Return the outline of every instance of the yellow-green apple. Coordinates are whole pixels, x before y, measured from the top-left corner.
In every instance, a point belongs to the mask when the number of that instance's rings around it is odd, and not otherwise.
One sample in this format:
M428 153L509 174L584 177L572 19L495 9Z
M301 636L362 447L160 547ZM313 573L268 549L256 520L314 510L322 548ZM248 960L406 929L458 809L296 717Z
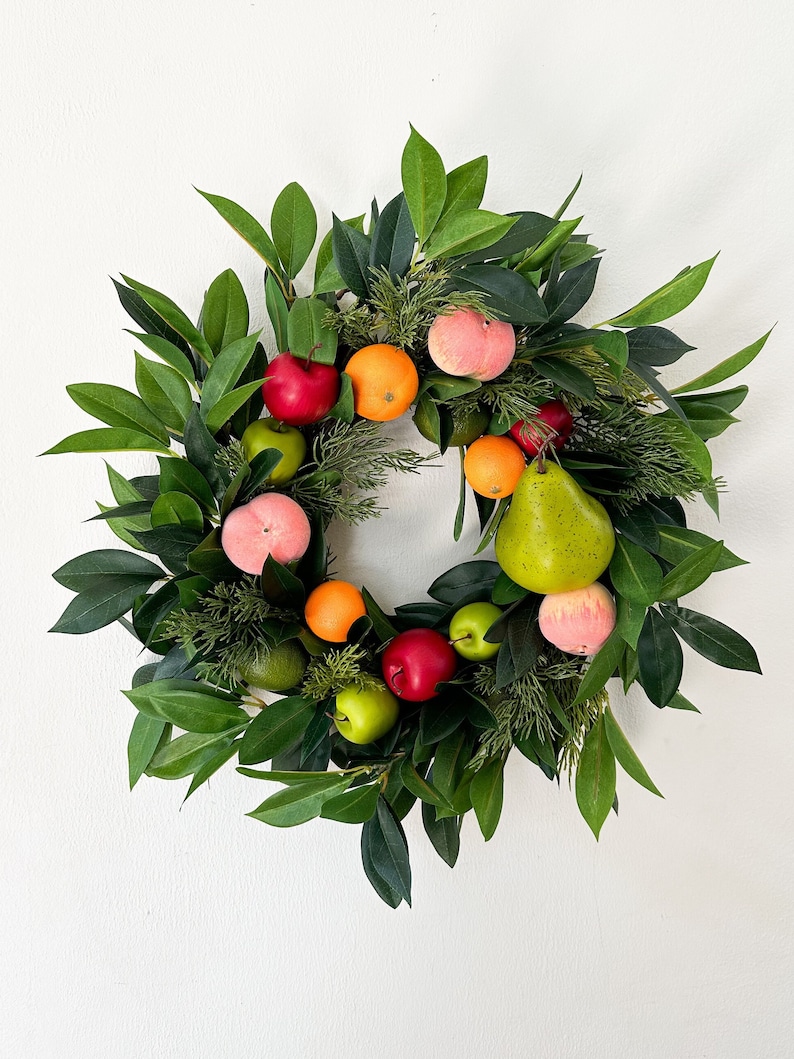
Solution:
M435 630L423 628L409 630L399 634L387 645L382 657L382 671L388 687L401 699L411 702L419 702L438 696L437 684L451 679L455 672L457 664L457 655L445 637Z
M530 421L519 420L510 428L509 433L528 455L535 456L549 439L557 450L568 440L573 428L573 417L563 402L559 400L552 400L539 406L537 415Z
M243 433L241 440L246 458L249 463L260 452L266 449L276 449L283 453L282 458L267 478L268 483L276 486L284 484L292 479L302 464L307 448L306 441L302 433L296 428L280 422L275 417L266 417L252 422Z
M499 650L499 642L490 642L484 638L489 629L502 613L500 608L490 602L474 602L461 607L452 617L449 628L450 642L455 651L464 658L473 661L484 661L495 657Z
M221 532L222 548L231 562L246 573L260 574L269 554L279 563L286 564L300 558L308 548L311 532L309 521L303 509L291 498L275 492L267 492L231 511L224 521Z
M615 628L616 620L616 607L613 597L605 586L598 581L584 588L546 595L541 602L538 617L540 630L543 636L563 652L582 656L593 655L601 648Z
M263 397L269 411L277 420L292 426L301 426L316 422L326 416L338 399L340 390L340 374L334 366L292 356L288 351L275 357L267 367L262 387Z
M438 368L450 375L470 377L480 381L488 381L500 375L512 361L516 350L515 331L510 323L489 319L471 309L462 308L436 317L428 332L428 353Z
M336 695L336 706L333 718L337 729L347 741L357 744L366 744L378 739L389 731L399 719L399 702L383 683L373 687L363 688L352 682L343 687Z

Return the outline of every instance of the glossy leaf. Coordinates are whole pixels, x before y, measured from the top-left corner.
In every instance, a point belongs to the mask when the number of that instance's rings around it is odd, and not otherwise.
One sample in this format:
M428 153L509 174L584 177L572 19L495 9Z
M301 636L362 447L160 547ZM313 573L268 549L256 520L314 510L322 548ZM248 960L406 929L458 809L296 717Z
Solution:
M559 357L547 356L545 357L535 357L532 361L532 365L539 374L550 380L562 389L571 392L585 400L594 400L596 393L595 384L589 375L576 366Z
M437 578L428 589L428 594L440 602L452 605L461 606L479 599L488 600L500 570L496 562L488 560L476 560L461 564L448 570Z
M601 715L584 740L576 771L575 784L576 799L580 812L597 839L614 802L616 786L616 776L615 757L607 739L603 715Z
M112 623L130 610L137 597L146 591L151 582L135 577L116 575L78 593L68 606L56 623L49 631L70 634L82 634L95 631Z
M753 361L764 346L771 333L771 330L753 343L720 363L710 370L687 383L675 388L672 393L680 394L702 389L719 384L736 374Z
M619 725L609 705L607 705L603 716L605 733L610 747L617 761L629 776L652 793L663 798L661 793L651 779Z
M198 733L189 732L177 737L157 750L146 770L146 774L155 778L169 780L180 779L195 773L220 750L226 750L231 744L233 736L231 731L222 734Z
M207 430L212 434L216 433L252 395L261 389L262 380L255 380L237 388L220 398L207 414L206 423Z
M181 525L198 531L202 530L204 523L204 515L195 500L183 493L174 491L162 494L151 506L151 526L155 528L166 525Z
M493 835L498 825L503 803L504 781L503 771L504 763L501 757L496 756L489 759L473 776L470 790L472 805L483 837L487 842Z
M252 357L260 332L238 339L225 346L218 354L209 369L202 386L200 410L203 419L206 420L208 413L221 398L233 389Z
M385 268L393 280L402 276L408 271L412 259L416 236L408 207L402 191L385 206L378 219L373 232L370 253L370 267L375 268Z
M239 744L239 740L224 747L222 741L221 748L208 756L195 772L185 796L184 802L202 785L208 781L220 768L236 755Z
M652 608L648 612L637 642L637 659L641 683L650 701L661 708L667 705L679 686L683 670L683 654L680 643L674 632L656 609Z
M506 235L517 219L479 209L472 209L450 214L437 225L425 248L425 259L430 260L458 256L482 249L491 245Z
M662 584L663 574L658 562L644 549L627 539L621 533L616 536L614 555L609 566L610 577L617 592L626 599L639 604L647 606L656 601Z
M485 191L488 169L488 158L483 155L469 161L446 174L446 193L441 218L466 210L471 210L479 207Z
M626 648L625 643L618 632L614 630L608 639L598 652L593 656L588 668L582 678L579 689L573 704L577 705L594 696L603 689L607 682L615 673Z
M684 527L668 525L659 525L659 556L674 564L679 564L687 558L695 554L702 548L717 543L714 539L703 533ZM747 564L747 561L740 558L723 546L714 568L715 572L725 570Z
M519 254L538 243L555 228L555 220L544 215L532 212L517 212L506 215L515 217L515 222L506 235L493 244L478 251L466 254L461 262L467 264L508 258L515 254ZM538 270L538 280L541 275ZM537 288L537 283L533 284Z
M311 355L312 360L322 364L332 365L336 357L338 334L335 329L322 326L327 310L325 303L315 298L296 298L289 312L287 331L288 347L293 356L305 359Z
M448 801L462 782L465 767L469 762L473 746L472 737L466 729L460 727L446 735L438 742L433 765L433 779L436 787Z
M200 733L220 733L248 722L248 716L240 707L235 698L199 682L175 678L157 680L138 688L123 692L140 712L152 717L165 719L185 731Z
M606 322L614 326L627 327L635 327L652 325L668 319L686 308L702 290L717 256L714 257L682 272L673 279L643 299L634 307Z
M188 343L207 364L211 363L213 356L212 350L206 339L185 314L170 298L155 290L126 276L122 276L126 283L141 296L146 303L179 335Z
M369 237L341 221L333 215L332 242L334 261L341 276L348 288L359 298L367 298L369 294L369 265L371 246L371 241Z
M566 221L559 221L528 256L523 259L517 267L518 272L525 275L546 266L553 257L555 253L565 245L583 218L579 217Z
M530 282L516 272L493 265L474 263L452 273L449 280L453 288L465 292L471 291L484 295L489 311L501 319L519 325L536 325L545 323L548 318L547 310L541 298Z
M119 451L136 451L169 452L169 447L148 434L122 427L107 427L86 430L70 435L51 448L45 451L42 455L73 453L97 453Z
M376 812L380 789L379 783L361 785L347 790L340 794L336 795L323 803L320 815L325 818L348 824L363 823L370 819Z
M419 773L416 768L408 759L404 759L401 768L401 778L405 787L425 803L444 808L451 808L446 798L433 785L430 781Z
M456 730L466 719L468 715L468 706L464 697L461 694L459 698L447 698L440 701L434 700L422 706L420 714L419 738L423 745L429 746L433 745Z
M132 336L137 339L148 349L183 376L190 385L196 387L196 377L194 368L190 360L180 347L159 335L153 335L129 331Z
M754 648L742 635L717 620L695 611L669 604L663 604L662 613L664 619L686 643L704 657L718 665L732 669L761 673L760 665Z
M305 190L297 182L292 182L279 194L274 204L271 217L271 228L273 241L288 277L293 280L304 266L314 246L317 233L317 220L315 210Z
M404 832L394 812L386 800L382 796L378 801L376 814L364 824L363 830L366 834L371 864L375 871L387 884L396 893L410 905L411 901L411 873L407 843Z
M629 600L618 594L616 598L617 617L616 630L620 636L632 649L636 650L638 637L644 623L648 605Z
M313 780L297 785L288 787L272 795L247 815L272 826L285 827L297 826L319 816L325 802L342 792L350 785L351 777L339 774L327 774L323 780Z
M433 806L423 801L422 808L422 818L424 829L434 848L443 861L451 867L454 867L458 857L460 848L460 840L459 821L457 817L445 817L437 818Z
M100 549L83 554L69 561L54 572L52 576L57 583L75 592L82 592L99 586L107 579L114 577L126 577L146 583L147 587L156 581L165 578L165 572L151 561L139 555L118 549Z
M230 344L243 338L247 335L249 323L249 312L247 299L241 283L234 271L228 268L212 282L205 296L202 311L202 329L215 357Z
M160 718L151 717L138 712L135 717L129 737L127 750L128 758L129 784L131 791L147 768L159 745L168 726L168 722Z
M137 292L114 279L112 280L122 306L138 326L142 327L147 335L155 336L161 338L186 354L190 353L189 344L155 312Z
M634 360L655 367L665 366L676 362L686 353L694 349L667 328L656 326L645 326L635 328L627 332L626 337L631 355Z
M289 308L281 288L272 273L268 269L265 282L265 298L267 311L273 330L279 354L289 350L289 343L287 335L287 324Z
M723 541L717 541L698 550L683 560L664 577L657 599L668 601L674 600L691 592L703 584L715 569L723 550Z
M230 225L266 263L272 272L279 273L279 261L277 252L272 240L260 223L249 213L231 200L220 196L210 194L196 189L218 212Z
M239 757L241 764L255 764L269 760L291 747L302 737L314 713L315 703L311 700L296 695L281 699L266 707L252 720L240 744Z
M95 383L70 385L66 387L68 394L76 404L95 418L113 427L121 427L148 434L167 445L169 441L168 433L160 419L149 409L139 397L117 386Z
M187 418L193 406L192 397L189 386L183 376L167 365L147 360L136 353L135 358L136 365L135 374L136 386L144 402L161 421L174 433L183 434Z
M592 259L562 274L554 289L553 297L545 299L549 317L547 326L551 328L569 320L583 308L592 294L595 284L600 259Z
M436 149L411 126L411 131L401 159L402 187L419 243L422 248L436 226L445 205L447 190L447 179L443 162Z

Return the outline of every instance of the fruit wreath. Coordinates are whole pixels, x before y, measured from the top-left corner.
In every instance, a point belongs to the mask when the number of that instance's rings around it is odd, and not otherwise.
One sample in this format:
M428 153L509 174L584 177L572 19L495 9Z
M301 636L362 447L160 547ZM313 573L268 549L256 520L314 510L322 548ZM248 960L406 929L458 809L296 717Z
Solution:
M127 547L88 551L55 571L56 582L76 593L52 631L83 634L117 621L152 654L124 693L136 709L128 746L130 786L145 776L188 780L187 797L235 758L240 774L278 786L248 815L281 828L320 817L360 826L363 870L380 897L393 908L411 897L411 870L403 820L418 800L428 840L450 867L457 861L461 823L471 809L487 841L501 817L505 761L513 747L552 781L567 773L581 813L596 836L616 801L616 765L654 794L660 794L610 710L606 684L639 685L654 706L696 710L680 692L684 643L719 666L760 672L756 653L743 635L680 602L712 574L744 563L721 542L687 526L685 504L700 494L717 514L720 488L706 443L731 425L748 387L716 388L755 358L768 334L670 393L658 372L694 349L661 323L682 310L701 292L715 258L684 270L629 310L594 327L572 322L593 291L602 251L578 230L582 218L564 219L578 184L555 214L482 210L488 158L478 157L447 172L438 152L412 128L401 159L402 190L383 207L333 225L318 246L310 292L305 267L316 246L317 213L302 186L291 182L274 201L269 230L229 198L200 193L264 261L264 303L270 328L249 333L249 305L239 278L227 269L208 286L196 325L168 296L126 277L115 288L136 325L135 394L111 384L84 383L66 387L72 400L104 426L75 433L47 451L61 453L141 450L157 454L158 472L128 479L108 464L111 503L96 514ZM449 528L459 540L466 502L475 504L483 536L474 556L493 546L496 559L471 557L436 577L425 599L384 612L368 590L334 576L325 534L333 519L354 525L380 513L378 494L391 472L419 472L429 457L394 447L380 426L406 414L441 453L458 448L461 466L460 501Z

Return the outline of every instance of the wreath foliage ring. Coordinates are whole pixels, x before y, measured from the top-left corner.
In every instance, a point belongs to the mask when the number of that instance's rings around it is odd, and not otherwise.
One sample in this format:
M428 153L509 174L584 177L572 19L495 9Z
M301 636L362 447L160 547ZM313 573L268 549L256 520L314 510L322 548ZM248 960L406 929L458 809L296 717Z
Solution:
M710 576L744 562L721 542L687 527L684 503L700 494L717 513L720 485L705 443L732 424L748 387L715 389L755 358L768 334L671 393L659 381L660 370L693 349L662 324L700 294L715 258L683 271L626 312L593 327L573 322L593 292L601 251L565 216L577 187L553 216L532 212L499 214L480 208L488 170L484 155L447 172L438 152L412 128L402 159L402 190L381 210L333 224L317 248L311 293L300 278L317 242L317 214L301 185L289 183L273 205L269 231L231 199L201 194L265 261L264 302L273 334L249 333L249 306L240 281L230 268L209 285L197 324L165 295L126 276L115 287L148 357L136 352L136 394L106 383L68 386L73 401L104 425L64 438L50 453L144 450L157 455L158 472L129 479L107 466L113 502L96 514L128 548L98 549L67 562L53 577L76 594L52 631L86 634L118 620L155 658L136 671L127 696L137 710L129 742L130 785L143 776L189 780L187 797L233 758L244 775L281 785L248 815L275 826L292 826L319 816L361 826L363 868L379 896L394 908L412 895L408 847L401 821L418 800L426 836L450 867L457 861L462 820L472 810L486 840L499 823L506 755L515 748L550 779L573 772L577 805L596 837L615 801L616 766L658 795L609 706L606 683L639 684L654 706L695 710L680 691L684 643L719 666L760 672L755 651L742 635L679 602ZM442 451L459 448L462 492L450 531L459 540L466 502L475 502L483 536L477 554L435 578L424 601L403 604L387 615L367 590L332 577L325 534L332 520L356 524L380 513L377 496L391 472L419 472L426 457L392 446L380 425L411 410L416 427ZM497 560L476 557L494 540Z

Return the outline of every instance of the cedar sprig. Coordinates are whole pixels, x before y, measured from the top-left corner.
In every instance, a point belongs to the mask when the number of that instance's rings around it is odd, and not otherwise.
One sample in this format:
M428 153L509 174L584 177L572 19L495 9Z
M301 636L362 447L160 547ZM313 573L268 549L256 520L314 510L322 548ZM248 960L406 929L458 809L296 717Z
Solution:
M320 703L332 697L349 684L353 684L362 689L382 687L382 682L366 670L366 665L371 663L369 652L359 644L351 644L341 648L333 648L323 654L310 660L301 690L303 695Z

